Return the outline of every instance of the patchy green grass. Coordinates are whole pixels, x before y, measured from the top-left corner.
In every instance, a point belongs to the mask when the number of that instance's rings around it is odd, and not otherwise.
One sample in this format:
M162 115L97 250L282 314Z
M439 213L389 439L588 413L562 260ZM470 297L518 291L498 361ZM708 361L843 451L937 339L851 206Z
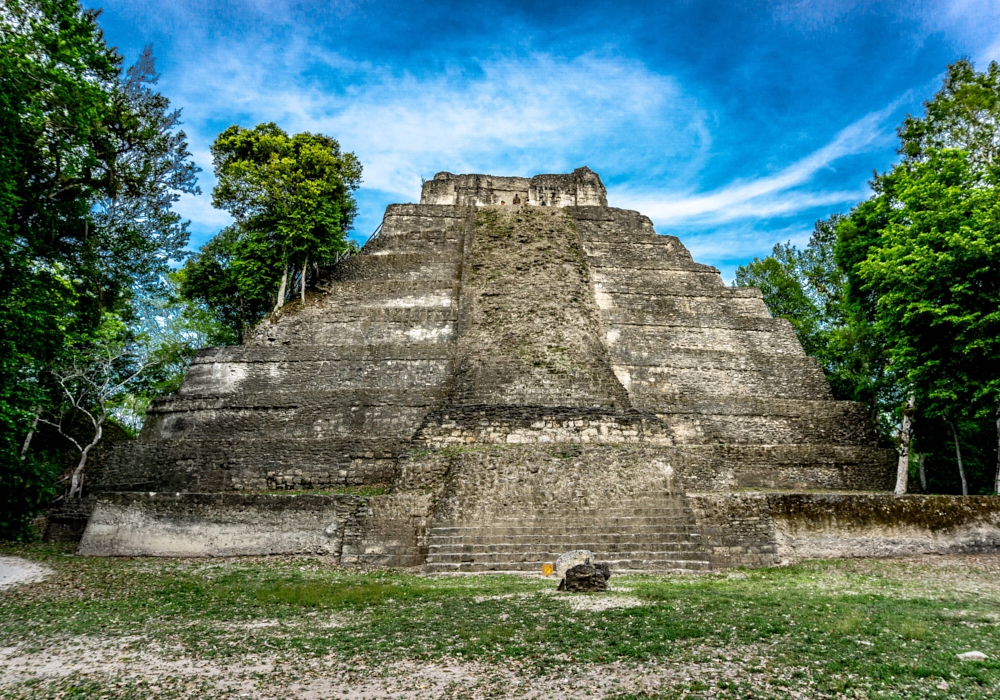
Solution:
M347 608L362 608L382 604L389 599L403 599L410 593L403 587L390 582L368 581L345 582L327 581L306 581L288 582L284 581L270 584L257 590L255 597L258 602L266 604L276 604L297 607L342 609Z
M993 697L1000 694L1000 557L938 557L925 560L811 562L785 568L704 575L614 577L608 596L577 596L554 592L554 580L502 575L431 578L391 571L352 572L339 570L320 559L296 558L196 560L81 558L53 546L0 547L0 553L39 560L57 572L50 580L0 592L0 697L237 697L251 683L253 697L282 697L294 677L377 685L382 688L415 681L418 669L462 668L476 683L431 678L427 697L517 697L530 688L551 687L556 697L672 698L677 697L838 697ZM76 667L42 673L12 672L11 659L41 660L46 654L76 662ZM199 663L244 680L229 690L216 675L179 670L181 662ZM954 655L972 649L988 654L986 662L960 662ZM598 674L581 686L559 686L553 679Z

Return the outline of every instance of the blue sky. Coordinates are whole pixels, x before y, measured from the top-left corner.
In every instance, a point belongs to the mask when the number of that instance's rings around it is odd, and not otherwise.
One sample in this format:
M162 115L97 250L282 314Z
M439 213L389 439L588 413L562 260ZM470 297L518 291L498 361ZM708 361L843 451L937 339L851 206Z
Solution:
M421 180L441 170L527 176L588 166L603 176L612 206L636 209L652 217L658 232L679 235L698 261L718 266L728 282L737 266L784 240L805 243L815 220L846 210L867 196L867 180L896 161L895 128L907 113L918 113L939 87L946 64L965 56L981 69L1000 56L1000 3L996 0L874 1L852 0L597 2L425 2L413 1L283 2L279 0L106 0L101 21L108 40L132 62L143 45L152 42L161 76L159 89L181 109L194 158L201 167L201 197L184 197L177 209L192 222L192 247L200 246L229 221L211 206L211 141L225 127L274 121L290 132L326 132L359 157L365 168L355 235L362 239L377 226L387 203L418 201Z

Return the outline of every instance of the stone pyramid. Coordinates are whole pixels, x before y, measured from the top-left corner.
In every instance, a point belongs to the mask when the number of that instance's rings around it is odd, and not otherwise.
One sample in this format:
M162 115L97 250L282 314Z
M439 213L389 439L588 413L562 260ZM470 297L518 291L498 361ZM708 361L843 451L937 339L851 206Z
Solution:
M424 185L420 203L388 206L380 231L357 255L327 270L311 300L261 324L243 346L200 350L178 394L155 402L139 440L113 453L95 487L101 494L80 548L90 554L242 554L319 551L349 563L426 567L428 571L534 570L569 549L589 549L618 569L660 570L771 562L774 548L739 494L764 490L882 490L892 486L894 451L879 448L861 405L834 400L820 366L804 353L788 321L771 318L758 290L725 286L717 269L695 262L677 237L656 234L648 217L609 206L598 175L582 167L571 174L524 178L440 173Z

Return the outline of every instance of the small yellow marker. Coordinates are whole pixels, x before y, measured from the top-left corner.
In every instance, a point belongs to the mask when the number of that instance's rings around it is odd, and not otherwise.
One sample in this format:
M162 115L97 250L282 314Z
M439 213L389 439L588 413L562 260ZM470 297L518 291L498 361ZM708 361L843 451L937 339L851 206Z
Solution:
M551 576L554 572L554 565L550 563L546 563L542 565L542 572L544 576Z

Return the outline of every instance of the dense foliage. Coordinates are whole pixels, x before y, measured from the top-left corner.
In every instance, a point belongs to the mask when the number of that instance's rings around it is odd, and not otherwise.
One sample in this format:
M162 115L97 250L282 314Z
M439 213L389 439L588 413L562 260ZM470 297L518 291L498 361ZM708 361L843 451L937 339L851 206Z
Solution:
M186 226L170 207L182 192L196 193L195 175L176 111L170 111L167 99L153 90L157 78L148 48L133 67L123 71L122 58L104 42L95 11L83 10L75 0L7 0L0 11L0 491L3 497L0 537L24 537L28 519L54 492L52 459L43 445L29 442L38 420L62 410L64 398L55 379L60 369L79 362L79 352L92 347L95 333L113 316L126 344L140 335L136 299L160 296L170 261L180 259L188 237ZM123 357L115 371L131 372L130 360ZM147 346L146 355L164 349Z
M29 538L31 517L65 487L67 498L83 494L88 460L110 424L135 432L153 396L176 390L195 347L239 342L259 319L283 304L297 285L303 301L310 271L353 248L346 235L357 209L352 194L360 182L361 166L353 154L343 153L333 138L306 133L289 136L274 124L224 130L212 146L218 183L212 200L237 220L177 270L187 257L188 228L172 207L182 193L200 193L178 114L154 88L158 79L148 47L129 69L102 36L97 12L83 9L77 0L7 0L0 13L0 538Z
M839 398L863 401L881 426L883 436L911 445L924 455L931 489L967 491L971 481L974 491L996 492L1000 487L997 446L1000 435L1000 197L997 149L1000 144L1000 68L994 62L985 73L977 73L968 61L950 65L943 89L927 104L924 117L908 116L900 128L902 162L872 180L873 195L845 216L818 223L814 236L803 252L788 244L776 246L771 256L755 260L737 271L737 283L761 287L772 314L790 319L806 350L821 361ZM915 422L911 435L904 412Z
M338 141L321 134L302 133L290 136L271 122L249 129L233 126L221 133L211 147L218 184L213 190L213 205L229 212L236 221L208 243L184 268L180 291L188 299L201 304L239 341L266 314L281 307L297 285L304 303L311 262L315 269L351 248L347 235L357 208L352 194L360 182L361 165L353 153L342 153Z

